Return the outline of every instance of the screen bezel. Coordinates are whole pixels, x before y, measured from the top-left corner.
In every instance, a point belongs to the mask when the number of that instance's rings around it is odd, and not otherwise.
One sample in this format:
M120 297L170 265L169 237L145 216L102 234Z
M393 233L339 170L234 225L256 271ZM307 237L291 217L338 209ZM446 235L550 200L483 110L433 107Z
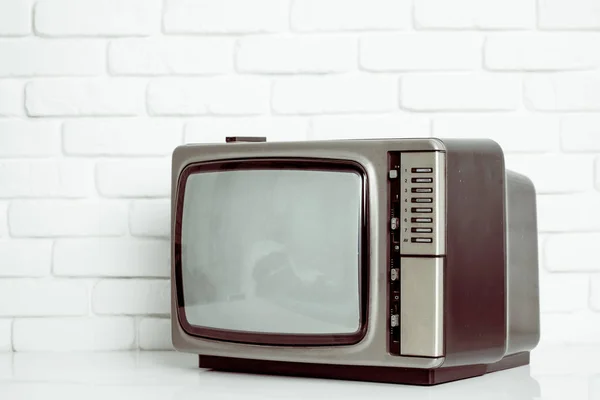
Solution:
M362 165L354 161L337 159L307 158L246 158L209 161L189 164L181 171L177 182L175 220L173 236L174 254L174 269L176 293L175 297L178 322L184 331L190 335L207 339L250 344L285 346L323 346L356 344L364 338L367 332L368 314L369 261L369 245L368 184L366 171ZM326 334L299 334L263 333L248 331L239 331L197 326L189 323L186 316L183 286L181 251L182 220L186 183L190 175L198 173L237 170L258 170L270 170L284 169L289 170L306 170L336 172L350 172L358 174L362 182L361 204L360 250L361 254L359 262L359 329L352 333Z

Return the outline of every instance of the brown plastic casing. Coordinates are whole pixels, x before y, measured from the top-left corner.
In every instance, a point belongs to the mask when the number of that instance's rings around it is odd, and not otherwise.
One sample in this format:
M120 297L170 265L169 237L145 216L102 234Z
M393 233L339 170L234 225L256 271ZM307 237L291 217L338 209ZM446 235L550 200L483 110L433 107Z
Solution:
M444 288L444 330L446 359L443 366L452 366L475 362L492 364L505 354L507 330L506 280L507 276L506 260L505 209L505 175L504 158L501 148L482 141L467 141L445 140L447 167L446 171L447 209L446 219L447 229L447 249Z

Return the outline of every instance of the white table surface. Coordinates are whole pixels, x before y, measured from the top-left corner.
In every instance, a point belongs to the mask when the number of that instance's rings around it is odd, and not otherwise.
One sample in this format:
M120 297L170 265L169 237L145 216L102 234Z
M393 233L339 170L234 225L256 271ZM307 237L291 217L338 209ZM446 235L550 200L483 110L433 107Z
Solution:
M217 372L197 368L197 356L172 352L57 353L0 353L0 400L66 399L105 400L136 399L155 400L262 399L389 399L465 400L528 399L600 400L600 346L581 346L571 347L556 346L539 348L534 351L530 366L494 373L481 377L429 387L288 377L280 377Z

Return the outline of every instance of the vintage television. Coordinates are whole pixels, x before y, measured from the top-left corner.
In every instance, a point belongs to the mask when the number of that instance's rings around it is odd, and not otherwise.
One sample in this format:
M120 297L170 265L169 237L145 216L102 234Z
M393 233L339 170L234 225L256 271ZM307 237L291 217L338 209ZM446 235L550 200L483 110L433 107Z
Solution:
M505 169L503 150L494 140L420 138L289 142L268 142L261 138L228 138L224 143L182 145L173 152L172 175L172 338L175 349L199 355L199 367L219 370L431 385L528 364L531 351L539 339L538 257L535 187L527 177Z

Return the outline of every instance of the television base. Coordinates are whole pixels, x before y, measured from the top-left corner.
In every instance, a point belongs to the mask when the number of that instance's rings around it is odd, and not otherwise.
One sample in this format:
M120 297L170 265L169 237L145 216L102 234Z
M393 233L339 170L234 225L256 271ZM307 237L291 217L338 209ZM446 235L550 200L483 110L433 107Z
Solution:
M249 359L199 355L199 367L221 371L291 376L364 381L387 383L397 383L429 386L483 375L489 373L526 365L530 363L530 352L521 352L504 358L498 362L491 364L480 364L432 369L424 369L389 367L302 363Z

